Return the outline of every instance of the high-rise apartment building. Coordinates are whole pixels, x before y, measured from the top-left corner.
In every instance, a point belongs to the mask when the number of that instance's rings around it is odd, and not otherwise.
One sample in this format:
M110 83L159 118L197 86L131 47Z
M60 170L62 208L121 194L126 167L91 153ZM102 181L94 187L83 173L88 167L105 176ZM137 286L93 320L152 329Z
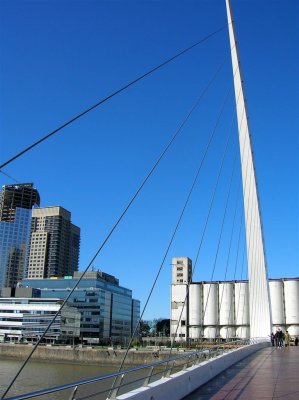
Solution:
M34 188L32 183L23 183L25 184L3 185L0 194L0 288L6 286L15 287L18 281L22 280L26 273L26 262L30 233L32 207L40 205L40 197L38 191Z
M62 207L56 206L51 207L37 208L33 210L32 215L31 230L28 260L28 278L39 278L62 277L67 275L71 275L78 269L80 242L80 229L71 223L71 213Z

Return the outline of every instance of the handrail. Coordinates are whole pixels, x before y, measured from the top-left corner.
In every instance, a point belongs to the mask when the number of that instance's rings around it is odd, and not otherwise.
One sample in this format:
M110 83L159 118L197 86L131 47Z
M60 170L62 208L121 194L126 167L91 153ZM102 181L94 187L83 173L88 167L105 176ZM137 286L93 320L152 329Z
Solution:
M164 377L166 375L168 376L174 368L184 367L196 364L200 361L203 356L206 359L213 357L216 352L220 350L224 351L233 350L236 348L227 348L227 346L232 345L242 346L247 345L254 344L268 339L262 338L255 338L253 339L242 339L215 345L210 347L203 348L195 351L188 351L184 354L175 356L167 359L146 364L118 372L106 374L92 378L80 380L70 383L46 389L44 389L12 397L6 398L6 400L25 400L47 395L69 389L74 389L73 396L74 396L78 388L92 383L104 381L110 379L117 379L122 376L125 376L132 373L147 369L150 369L150 376L142 377L126 383L114 386L112 391L118 391L119 388L142 380L147 385L152 377L162 373ZM81 400L86 399L100 393L111 392L110 388L97 393L89 394L83 397L80 397ZM163 372L153 373L154 368L161 366L166 364L166 368L164 368ZM185 360L184 359L188 360L184 363L175 364L176 362ZM111 398L109 394L108 398ZM76 397L77 400L80 398ZM70 397L74 399L75 397Z

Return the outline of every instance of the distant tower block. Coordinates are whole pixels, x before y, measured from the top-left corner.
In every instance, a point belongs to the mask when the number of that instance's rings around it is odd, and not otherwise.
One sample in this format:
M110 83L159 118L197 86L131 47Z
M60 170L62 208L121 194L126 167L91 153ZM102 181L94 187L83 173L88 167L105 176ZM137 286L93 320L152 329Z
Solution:
M233 72L238 124L243 188L246 234L248 266L249 290L250 335L252 337L269 337L272 325L271 317L269 288L265 258L260 213L252 152L248 122L248 117L246 108L238 54L231 9L230 1L226 0L229 33Z
M188 285L191 281L192 275L192 261L187 257L172 257L172 274L171 297L171 322L170 331L172 340L186 340L189 336L189 296ZM194 334L193 329L191 334Z
M53 207L37 208L33 209L32 215L31 232L28 261L28 278L40 278L61 277L73 274L78 269L80 242L80 228L71 223L71 213L62 207L58 206L51 206Z

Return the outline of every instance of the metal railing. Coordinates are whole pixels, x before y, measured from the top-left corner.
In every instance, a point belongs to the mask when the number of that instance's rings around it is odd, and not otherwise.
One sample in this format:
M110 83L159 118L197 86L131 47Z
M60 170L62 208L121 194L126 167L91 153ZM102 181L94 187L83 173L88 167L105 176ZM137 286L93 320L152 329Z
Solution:
M59 386L19 395L13 397L5 398L7 400L21 400L37 398L40 400L52 400L56 399L63 400L82 400L95 398L98 400L106 399L113 400L119 395L141 387L145 387L151 383L165 377L169 377L172 373L180 371L192 366L197 365L204 361L243 346L257 343L261 341L265 341L265 339L243 339L210 346L194 351L187 350L185 353L163 360L128 369L120 372L112 373Z

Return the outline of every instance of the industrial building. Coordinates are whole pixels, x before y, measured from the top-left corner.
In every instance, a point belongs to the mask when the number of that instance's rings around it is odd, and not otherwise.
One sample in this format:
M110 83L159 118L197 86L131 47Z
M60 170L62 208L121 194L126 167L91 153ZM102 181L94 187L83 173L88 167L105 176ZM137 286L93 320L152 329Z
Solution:
M213 339L250 338L249 304L249 297L248 280L201 282L192 282L192 261L187 257L173 257L172 263L171 306L171 337L177 340L188 341L199 341L203 339ZM292 337L299 336L299 278L269 279L270 299L272 318L273 332L280 328L284 331L288 330Z

